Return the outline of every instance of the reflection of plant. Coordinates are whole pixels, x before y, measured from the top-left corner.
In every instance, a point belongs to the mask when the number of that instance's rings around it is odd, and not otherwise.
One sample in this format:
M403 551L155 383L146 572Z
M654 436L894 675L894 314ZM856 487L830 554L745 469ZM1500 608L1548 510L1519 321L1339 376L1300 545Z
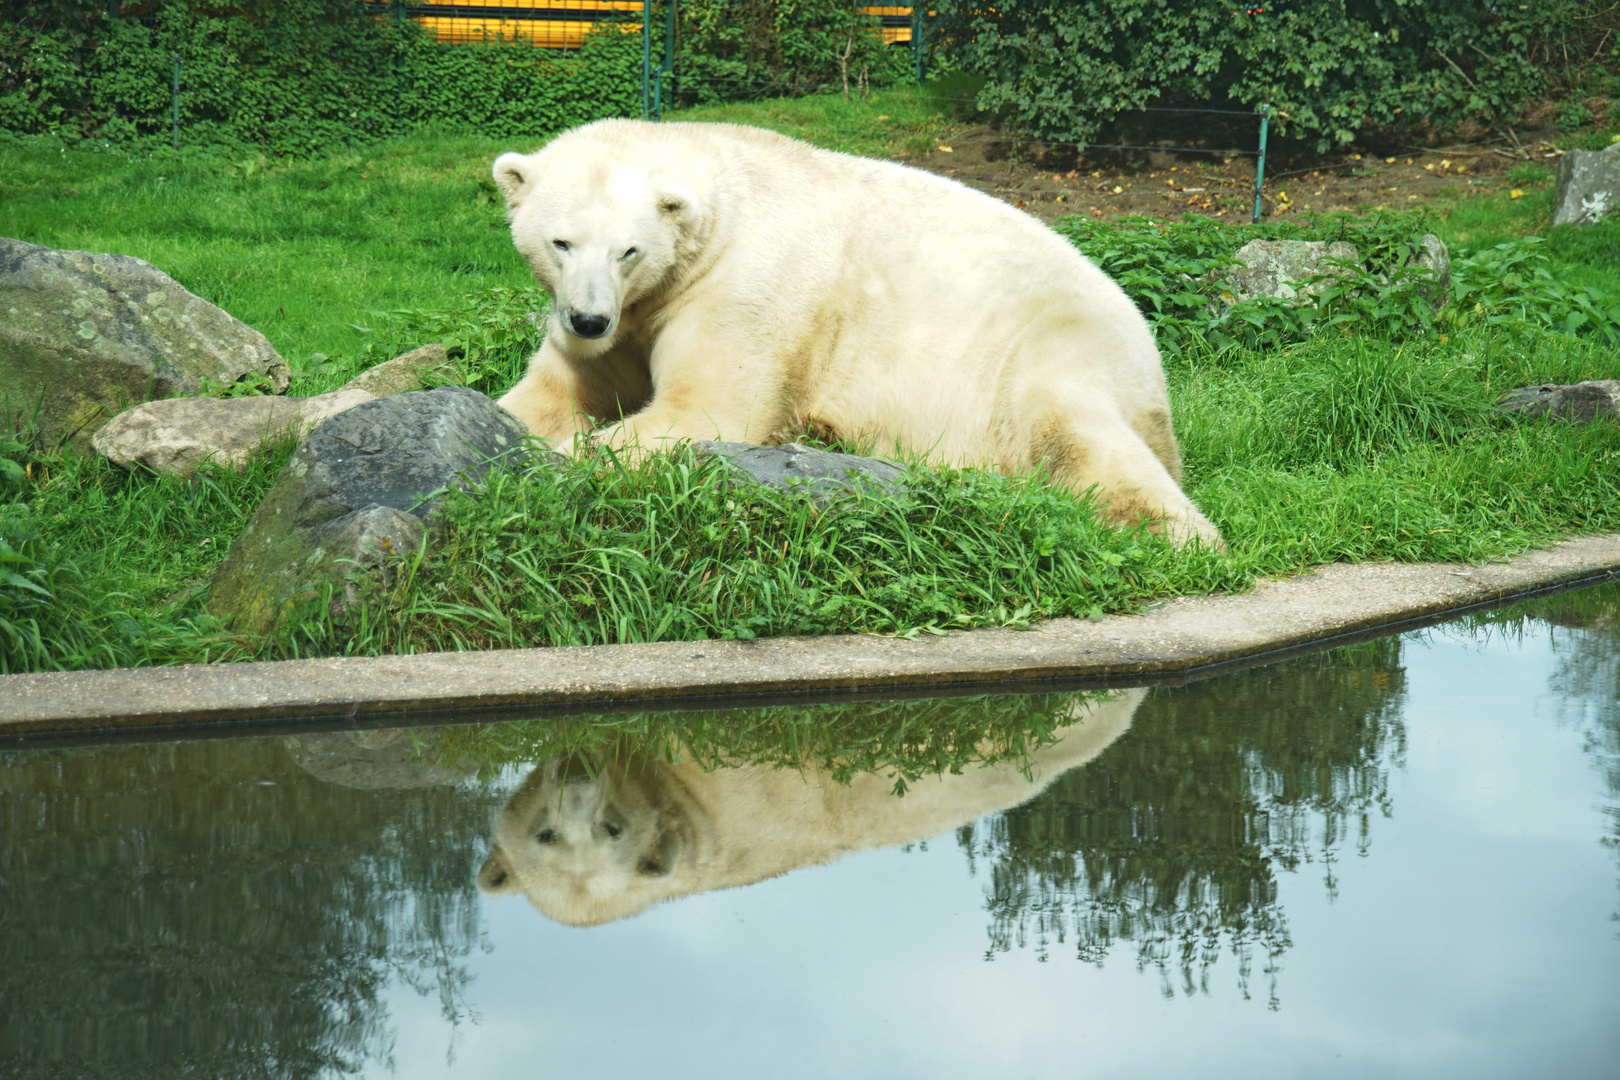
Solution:
M1235 954L1245 994L1255 947L1264 953L1275 1006L1275 960L1289 945L1287 920L1277 901L1276 872L1320 860L1330 893L1338 886L1331 867L1346 839L1365 851L1373 814L1389 815L1388 772L1404 760L1404 730L1397 715L1404 688L1399 640L1393 638L1149 696L1126 734L1095 761L1060 778L1034 801L959 831L959 842L987 877L990 954L1033 945L1044 957L1053 942L1073 944L1080 959L1100 963L1117 940L1135 942L1139 966L1158 969L1170 994L1172 972L1179 974L1184 993L1207 988L1209 971L1223 949Z
M624 759L690 757L706 769L761 763L788 768L814 767L843 784L859 772L893 776L897 795L920 776L960 772L967 766L1020 760L1051 742L1053 730L1070 722L1088 694L1048 694L784 706L761 709L627 714L441 728L424 737L419 752L435 761L478 760L487 776L510 764L533 764L553 758L616 749Z

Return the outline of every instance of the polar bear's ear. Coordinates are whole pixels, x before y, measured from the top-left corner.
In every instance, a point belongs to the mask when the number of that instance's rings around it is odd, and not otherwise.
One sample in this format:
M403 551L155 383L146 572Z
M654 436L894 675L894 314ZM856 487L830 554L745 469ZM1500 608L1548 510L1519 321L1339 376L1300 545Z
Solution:
M519 891L519 886L507 856L503 849L498 844L493 846L477 877L477 885L480 891L487 895L506 895Z
M690 215L693 199L691 193L680 187L665 186L658 191L657 203L660 215L678 222L683 221Z
M509 210L516 210L528 193L532 180L531 176L532 168L527 156L515 153L507 153L500 156L495 162L493 168L493 178L498 187L502 190Z

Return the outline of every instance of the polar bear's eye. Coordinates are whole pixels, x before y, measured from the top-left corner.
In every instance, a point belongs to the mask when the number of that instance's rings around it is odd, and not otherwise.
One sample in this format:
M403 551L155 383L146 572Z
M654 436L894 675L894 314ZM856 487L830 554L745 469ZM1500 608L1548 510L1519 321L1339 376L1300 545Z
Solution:
M610 838L618 838L622 831L620 827L611 823L604 823L604 830Z
M559 239L553 241L553 245L555 249L565 252L569 250L571 246L569 242Z
M627 260L629 259L638 253L638 248L632 247L625 251L621 257L621 261Z
M556 836L554 830L547 828L539 832L536 837L537 841L543 844L551 844L556 842Z

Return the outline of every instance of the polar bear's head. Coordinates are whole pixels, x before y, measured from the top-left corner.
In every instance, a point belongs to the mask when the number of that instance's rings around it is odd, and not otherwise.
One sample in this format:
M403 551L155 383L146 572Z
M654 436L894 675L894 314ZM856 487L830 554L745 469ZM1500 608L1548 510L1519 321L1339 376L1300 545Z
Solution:
M494 180L505 196L515 245L554 300L547 334L564 353L581 359L603 354L616 342L625 312L667 286L694 249L695 236L704 224L695 179L681 161L658 156L640 128L653 126L609 120L565 134L534 155L504 154L493 165Z
M651 904L695 890L690 882L695 830L661 769L600 756L585 758L577 755L548 761L536 768L500 814L490 854L477 875L478 888L488 896L523 892L542 913L568 925L589 926L633 915Z

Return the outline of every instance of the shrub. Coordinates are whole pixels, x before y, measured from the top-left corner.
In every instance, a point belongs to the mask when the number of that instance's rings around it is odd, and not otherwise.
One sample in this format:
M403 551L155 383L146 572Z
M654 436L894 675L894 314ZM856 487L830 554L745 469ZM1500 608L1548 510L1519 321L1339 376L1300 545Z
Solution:
M999 0L991 6L965 0L939 0L931 33L963 67L987 77L978 104L1005 116L1020 129L1042 139L1087 141L1119 112L1152 104L1191 101L1273 106L1279 133L1315 138L1319 150L1350 142L1365 127L1404 128L1418 123L1447 124L1465 117L1507 118L1547 85L1544 67L1532 61L1533 46L1572 30L1580 37L1585 6L1573 0L1527 5L1451 0L1296 0L1285 5L1194 2L1190 0L1084 0L1056 5L1046 0Z

